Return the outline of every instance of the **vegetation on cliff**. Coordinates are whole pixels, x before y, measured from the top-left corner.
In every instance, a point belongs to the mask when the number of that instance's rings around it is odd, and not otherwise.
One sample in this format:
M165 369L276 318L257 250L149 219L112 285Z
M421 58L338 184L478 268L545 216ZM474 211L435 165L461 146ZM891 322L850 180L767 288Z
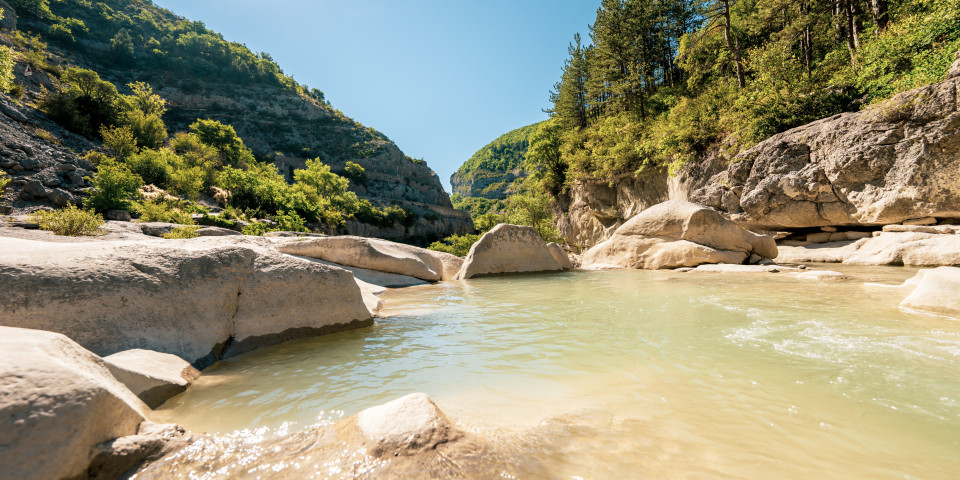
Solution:
M780 0L773 2L751 0L602 0L587 40L575 35L560 79L551 92L551 120L542 123L529 135L523 170L530 176L511 187L525 196L553 200L551 211L559 212L572 185L578 181L610 183L653 167L675 171L687 164L714 156L728 159L774 134L845 111L856 111L900 92L943 80L960 45L960 4L950 0ZM466 210L474 210L479 203L471 199L460 200ZM491 158L485 165L503 163Z
M103 142L104 151L87 151L86 158L98 166L85 205L95 211L126 210L147 220L193 224L190 214L208 212L195 202L202 193L211 195L227 208L222 223L235 219L273 218L280 227L304 232L309 221L316 228L337 228L350 218L378 226L409 225L416 218L396 205L382 208L358 196L350 187L366 185L368 178L364 166L348 161L340 177L320 158L365 158L376 154L390 141L378 132L358 124L329 106L321 91L301 85L285 75L267 53L255 54L241 44L228 42L201 23L183 19L145 0L92 2L81 0L10 0L20 17L20 31L6 32L14 49L0 49L0 84L10 81L15 60L19 57L51 85L33 96L37 107L68 131ZM255 153L230 124L209 118L184 119L184 110L174 112L172 128L181 130L171 136L168 130L169 102L146 82L135 80L122 85L110 80L134 76L157 82L182 102L184 92L202 96L229 95L231 88L286 92L323 115L313 119L310 145L276 145L299 156L318 152L317 158L306 161L306 167L284 176L269 159L284 152ZM144 199L141 187L152 184L165 192ZM0 85L4 90L24 92L24 85ZM214 85L227 91L208 91Z
M465 197L479 197L491 199L503 199L515 191L515 184L525 176L524 164L531 137L540 124L538 123L513 130L499 137L479 150L458 169L450 178L454 194L459 194Z
M565 171L561 177L546 176L543 190L558 192L577 179L604 180L653 166L675 168L703 157L709 151L729 156L774 134L839 112L855 110L901 91L942 80L960 44L960 4L951 0L841 0L786 0L771 2L752 0L603 0L591 29L589 45L576 34L562 76L552 93L553 118L562 128L544 132L557 150L546 156L533 156L540 169L557 170L551 163L558 153Z

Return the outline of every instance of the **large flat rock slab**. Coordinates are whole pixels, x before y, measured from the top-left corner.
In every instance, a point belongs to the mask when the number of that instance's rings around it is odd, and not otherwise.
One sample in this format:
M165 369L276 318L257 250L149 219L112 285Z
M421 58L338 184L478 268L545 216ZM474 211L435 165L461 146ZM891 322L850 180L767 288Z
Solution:
M453 255L404 244L378 239L353 236L336 236L330 237L305 238L288 240L276 244L280 252L313 258L347 266L382 272L408 276L431 282L452 279L462 264L462 259Z
M277 252L267 240L238 237L207 237L188 240L95 242L69 244L0 238L0 292L0 325L34 328L63 333L98 355L108 355L136 347L173 354L201 368L220 357L292 339L373 324L353 275L342 269L313 263Z
M781 246L776 262L781 263L803 263L807 262L838 263L861 265L947 266L960 266L960 235L897 231L899 232L882 232L873 237L852 242L843 242L827 243L810 246Z

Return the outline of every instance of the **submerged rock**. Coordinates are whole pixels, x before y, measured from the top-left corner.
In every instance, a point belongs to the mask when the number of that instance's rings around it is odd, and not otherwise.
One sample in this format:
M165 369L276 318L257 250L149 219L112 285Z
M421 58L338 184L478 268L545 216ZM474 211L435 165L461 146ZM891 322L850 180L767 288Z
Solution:
M26 327L61 332L101 356L139 347L175 355L202 368L218 358L297 338L373 324L371 316L364 305L361 292L350 272L278 253L267 240L238 237L209 237L185 240L59 243L0 238L0 292L0 323L10 326Z
M491 456L487 443L477 435L461 431L445 416L427 395L417 392L338 421L319 424L298 433L264 440L236 435L195 435L181 448L139 469L135 477L144 480L200 476L209 479L227 479L246 478L269 479L304 478L315 474L327 478L477 478L497 456Z
M3 478L40 480L85 477L97 444L135 433L148 408L110 373L110 369L101 359L61 334L20 328L0 327L0 459L0 468Z
M900 306L914 310L950 316L960 318L960 268L952 267L938 267L940 268L922 270L915 276L903 284L904 288L913 288L912 292L901 302Z
M481 237L471 248L456 279L461 280L483 275L510 273L522 273L552 271L558 271L569 268L559 262L554 254L534 227L505 224L499 224Z
M606 268L634 268L653 269L687 267L708 263L742 264L753 254L766 258L777 257L777 247L772 237L752 233L723 218L719 213L703 206L681 201L668 201L647 209L617 229L612 237L587 251L582 258L583 268L591 269Z
M158 407L170 398L186 390L189 385L200 376L200 372L184 360L174 355L140 349L134 349L117 353L103 358L115 377L124 384L145 403L152 408Z
M353 236L338 236L294 240L278 244L278 249L284 253L314 258L348 266L389 273L409 276L428 281L451 280L460 267L462 259L453 255L408 245L378 239Z

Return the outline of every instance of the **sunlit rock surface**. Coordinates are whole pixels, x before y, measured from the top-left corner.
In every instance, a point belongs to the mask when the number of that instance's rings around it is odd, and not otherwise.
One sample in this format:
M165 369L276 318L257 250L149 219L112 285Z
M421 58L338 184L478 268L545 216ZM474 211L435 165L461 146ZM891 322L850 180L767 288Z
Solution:
M245 352L257 347L322 333L370 325L373 321L351 272L278 253L267 240L239 237L210 237L187 240L160 240L66 243L0 238L0 292L0 324L61 332L98 355L108 355L137 347L172 354L201 367L222 356Z
M559 271L565 268L533 227L504 224L499 224L481 237L471 248L456 279L467 279L482 275L552 271Z
M777 248L772 237L752 233L723 218L719 213L703 206L681 201L668 201L647 209L616 230L612 237L587 251L582 257L582 267L588 269L611 268L628 268L657 269L695 266L706 263L719 263L742 264L753 254L766 258L777 257Z
M86 472L95 448L100 443L135 433L149 408L112 375L107 365L98 357L61 334L27 329L0 327L0 477L7 479L32 479L43 480L82 477Z

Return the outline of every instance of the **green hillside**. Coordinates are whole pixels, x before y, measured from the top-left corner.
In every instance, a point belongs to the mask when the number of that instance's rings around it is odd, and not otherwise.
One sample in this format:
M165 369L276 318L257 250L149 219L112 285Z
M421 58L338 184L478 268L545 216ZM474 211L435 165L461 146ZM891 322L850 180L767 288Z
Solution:
M454 193L467 197L481 197L491 199L503 199L508 195L515 181L524 176L523 165L531 136L542 122L513 130L499 137L479 150L450 177Z
M76 185L77 196L58 203L83 203L99 211L124 210L153 219L189 221L184 213L206 210L194 204L202 195L217 197L229 216L245 220L276 217L283 227L339 232L350 219L378 227L377 235L402 240L422 241L472 229L467 215L454 211L437 177L425 162L405 156L386 136L347 117L328 103L321 91L295 82L265 53L256 53L206 28L203 23L182 18L146 0L11 0L0 3L8 18L0 37L11 48L0 53L0 68L7 77L5 88L24 107L37 109L66 130L104 146L66 153L87 157L97 170L91 189ZM26 210L44 202L45 195L21 195L19 189L36 179L18 172L7 208ZM178 197L164 205L146 205L136 187L152 184ZM47 132L54 144L64 144L63 139ZM113 198L96 200L106 192Z
M553 116L563 127L555 132L555 149L543 158L533 159L546 168L540 169L543 189L556 194L565 190L576 180L604 181L652 167L676 169L714 154L727 158L779 132L846 111L855 111L907 90L942 80L960 46L960 4L954 0L818 1L709 0L705 1L602 0L587 42L576 34L561 76L552 93ZM547 167L557 157L560 163Z

